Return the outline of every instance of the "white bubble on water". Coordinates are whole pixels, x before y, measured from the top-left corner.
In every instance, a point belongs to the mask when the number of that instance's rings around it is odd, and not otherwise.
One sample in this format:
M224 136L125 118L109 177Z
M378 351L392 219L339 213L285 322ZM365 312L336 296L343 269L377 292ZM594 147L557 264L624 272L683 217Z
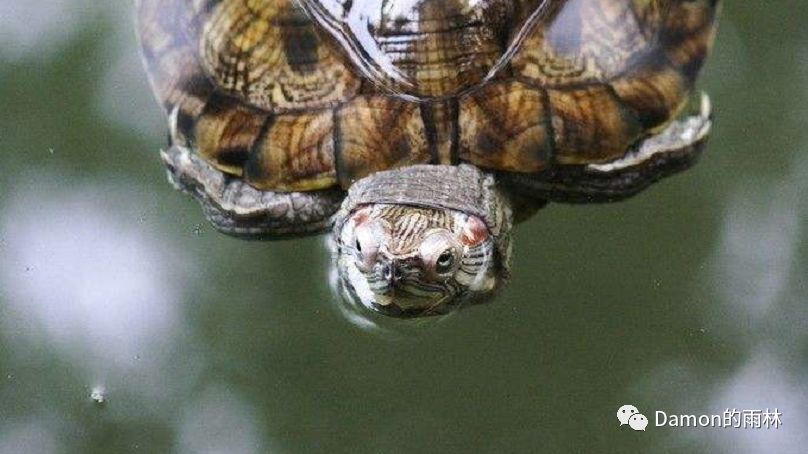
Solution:
M92 388L90 395L90 398L97 404L101 405L107 403L107 396L106 389L102 386L97 386Z

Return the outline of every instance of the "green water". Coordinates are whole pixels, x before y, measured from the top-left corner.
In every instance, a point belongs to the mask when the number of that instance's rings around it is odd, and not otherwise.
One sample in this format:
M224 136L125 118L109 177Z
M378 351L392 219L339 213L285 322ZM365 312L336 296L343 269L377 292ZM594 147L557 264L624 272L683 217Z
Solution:
M165 142L165 126L140 69L128 1L102 6L83 0L0 1L0 453L241 452L760 452L799 453L808 445L808 196L808 39L806 2L726 2L719 43L701 84L712 96L718 117L708 152L696 168L619 205L583 207L550 206L516 231L514 281L495 303L462 312L442 322L392 333L364 328L339 312L331 286L324 238L274 243L243 242L220 235L207 226L196 203L168 185L156 152ZM780 429L655 427L655 412L699 415L776 407L782 413ZM635 404L652 422L644 433L620 426L614 414L622 404Z

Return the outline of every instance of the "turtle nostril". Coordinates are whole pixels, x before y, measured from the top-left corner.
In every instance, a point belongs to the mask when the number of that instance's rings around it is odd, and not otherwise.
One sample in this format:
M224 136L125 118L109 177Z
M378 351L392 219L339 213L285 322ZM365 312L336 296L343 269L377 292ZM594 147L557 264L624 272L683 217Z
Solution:
M402 274L399 268L393 263L388 263L383 266L382 271L384 279L390 283L394 283L398 281L402 278Z

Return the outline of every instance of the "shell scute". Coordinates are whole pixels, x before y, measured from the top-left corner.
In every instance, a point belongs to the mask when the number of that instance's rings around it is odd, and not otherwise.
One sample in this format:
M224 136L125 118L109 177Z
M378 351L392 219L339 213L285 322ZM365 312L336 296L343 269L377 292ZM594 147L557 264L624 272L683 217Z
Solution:
M338 185L344 188L372 172L419 163L457 164L465 161L486 169L527 173L540 172L550 167L602 163L622 157L639 141L665 128L681 110L712 45L719 0L388 0L381 2L344 2L340 0L138 0L139 28L144 58L153 88L170 119L172 143L191 148L219 171L242 179L258 189L281 191L310 191ZM361 17L364 29L349 21ZM364 42L353 42L363 32ZM357 59L363 50L371 54Z
M410 165L430 162L433 158L427 138L425 125L418 105L388 96L378 95L374 96L362 96L341 108L336 113L337 124L336 133L338 171L341 185L346 188L356 180L375 172Z
M461 98L459 123L463 126L460 133L460 159L482 167L519 172L534 172L542 170L550 163L553 150L553 142L552 131L548 123L547 94L542 90L530 87L519 82L512 81L492 84L479 91L465 97Z

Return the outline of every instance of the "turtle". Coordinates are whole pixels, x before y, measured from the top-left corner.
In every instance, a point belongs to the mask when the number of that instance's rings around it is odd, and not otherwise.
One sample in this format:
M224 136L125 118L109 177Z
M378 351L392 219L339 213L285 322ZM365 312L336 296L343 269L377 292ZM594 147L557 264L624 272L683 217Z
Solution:
M442 314L491 299L511 277L512 228L548 203L603 203L627 199L661 179L689 168L702 154L713 123L710 99L694 87L715 39L720 0L136 0L137 26L146 73L168 121L169 146L160 153L174 187L197 198L211 224L226 234L249 239L281 239L331 232L340 291L358 306L398 318Z

